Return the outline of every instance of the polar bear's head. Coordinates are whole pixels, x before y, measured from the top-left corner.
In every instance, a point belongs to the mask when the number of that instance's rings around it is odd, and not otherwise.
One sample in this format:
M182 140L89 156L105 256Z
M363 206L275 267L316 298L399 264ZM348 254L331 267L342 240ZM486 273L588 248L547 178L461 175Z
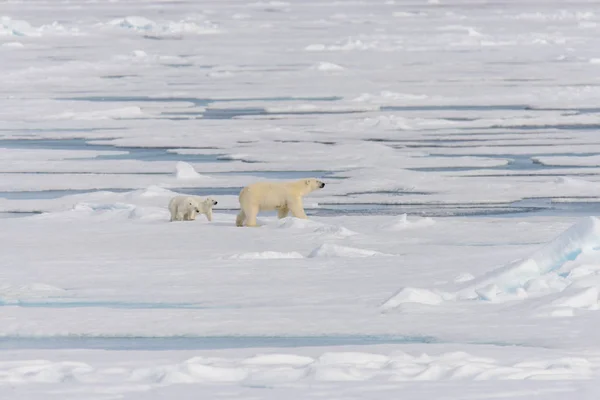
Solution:
M188 201L190 209L191 210L196 211L194 212L199 213L201 212L199 204L193 199L188 199Z
M219 203L218 202L210 197L207 198L203 201L205 202L203 202L206 207L210 209L211 208L215 205Z
M305 193L309 193L316 190L323 188L326 184L319 180L314 178L309 178L304 180L304 184L306 188L306 189Z

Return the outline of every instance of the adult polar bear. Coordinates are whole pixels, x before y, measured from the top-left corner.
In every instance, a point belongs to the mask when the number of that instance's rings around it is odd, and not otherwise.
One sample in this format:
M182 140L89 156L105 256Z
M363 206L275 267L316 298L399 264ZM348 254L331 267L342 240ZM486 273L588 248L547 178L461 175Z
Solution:
M325 186L323 182L314 178L308 178L295 181L281 182L258 182L247 186L241 190L239 197L240 207L241 209L236 219L236 225L241 226L245 225L249 227L253 227L257 226L256 216L261 211L267 211L278 210L278 218L285 218L290 211L294 217L299 218L306 219L302 199L306 195Z

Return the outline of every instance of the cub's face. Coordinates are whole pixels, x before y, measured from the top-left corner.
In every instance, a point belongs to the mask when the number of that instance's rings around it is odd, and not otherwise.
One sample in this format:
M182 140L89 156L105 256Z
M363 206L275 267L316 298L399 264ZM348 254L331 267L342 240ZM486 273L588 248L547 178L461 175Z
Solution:
M189 201L189 205L191 210L193 210L197 213L200 213L200 210L197 204L193 201Z
M314 178L310 178L305 180L305 184L309 190L310 191L312 191L320 189L324 187L326 185L323 182Z
M209 197L204 201L205 205L210 206L208 207L213 207L213 206L218 204L219 203L215 200Z

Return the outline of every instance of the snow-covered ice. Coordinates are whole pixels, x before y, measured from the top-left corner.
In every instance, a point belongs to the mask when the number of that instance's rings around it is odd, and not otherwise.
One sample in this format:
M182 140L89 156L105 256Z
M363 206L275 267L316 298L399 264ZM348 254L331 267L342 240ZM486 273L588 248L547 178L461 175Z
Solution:
M597 338L600 303L600 160L599 115L600 5L594 2L446 0L420 1L175 1L13 1L0 6L0 396L10 399L293 399L566 399L596 400L600 395L600 349ZM308 177L322 179L327 187L303 198L308 220L261 212L258 229L239 228L234 225L240 188L259 179L290 180ZM168 201L178 193L216 198L213 221L169 223Z

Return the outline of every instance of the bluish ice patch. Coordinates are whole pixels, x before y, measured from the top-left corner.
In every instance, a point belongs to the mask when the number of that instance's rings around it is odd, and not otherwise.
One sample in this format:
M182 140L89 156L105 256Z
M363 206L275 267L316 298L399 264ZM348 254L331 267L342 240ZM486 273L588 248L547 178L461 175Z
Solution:
M506 171L502 172L485 174L480 174L472 175L472 177L477 178L482 178L487 177L489 178L500 177L563 177L567 176L572 177L582 177L599 176L598 172L574 172L570 171L567 173L563 172L563 170L557 169L558 172L552 173L542 170L537 170L533 172L525 173L514 172L510 173ZM469 175L464 176L469 178Z
M239 117L256 116L298 115L320 115L343 114L350 114L366 112L369 110L345 110L337 111L315 110L307 111L297 110L274 112L267 112L264 108L249 107L245 108L209 108L203 111L179 112L166 112L161 115L176 115L180 116L185 115L189 116L202 117L202 119L230 119Z
M337 195L335 196L343 197L354 196L367 195L380 194L393 196L416 195L430 195L434 192L420 192L416 191L394 190L376 190L374 191L365 191L349 192L345 194L341 195Z
M71 195L101 192L115 192L120 193L130 191L135 189L120 189L113 188L109 189L104 189L100 190L96 189L86 190L74 190L76 189L59 190L26 191L0 192L0 198L3 198L11 200L26 200L55 199Z
M534 160L534 158L539 157L582 157L599 155L600 153L596 152L590 152L586 153L580 152L569 153L561 152L544 153L518 154L493 152L495 153L491 154L431 154L430 157L451 158L458 158L471 157L480 158L503 159L524 163L540 163ZM526 147L531 145L514 145L513 147Z
M115 146L98 144L89 144L87 139L80 139L70 138L68 139L0 139L0 147L15 149L41 149L64 150L86 150L109 151L114 151L118 149Z
M25 349L91 349L114 350L152 350L156 351L175 350L201 350L224 349L259 348L284 348L365 345L439 343L436 338L428 336L419 336L357 335L323 335L319 336L185 336L147 337L125 336L121 337L99 336L69 336L36 338L32 337L0 337L0 349L4 350Z
M600 201L580 202L574 201L576 202L552 202L550 206L546 207L536 207L528 212L528 216L549 216L553 217L562 216L577 217L600 216ZM508 217L514 217L521 216L523 215L507 213L501 216Z
M57 190L29 191L0 192L0 198L11 200L44 200L61 198L66 196L82 194L90 194L102 192L124 193L135 190L134 188L110 188L106 189L95 189L77 190L73 189ZM197 188L171 188L172 191L183 194L201 196L238 195L242 187L199 187Z
M195 115L202 116L203 119L230 119L238 117L251 116L267 115L266 111L262 108L253 108L249 107L247 108L231 108L207 109L204 111L193 114ZM188 115L181 113L164 113L162 114L179 115Z
M127 151L127 154L115 155L99 155L93 158L99 160L127 160L150 161L171 161L176 162L180 161L193 163L204 162L226 162L230 160L220 159L218 154L179 154L174 152L166 151L170 148L151 148L129 147L117 147L113 150L118 150Z
M0 212L0 219L16 218L32 216L41 214L41 212L35 211L28 212L16 211L3 211L5 212Z
M465 172L484 169L491 169L490 167L484 168L486 167L419 167L415 168L407 168L407 170L422 172Z
M26 133L30 134L35 133L49 133L56 132L54 133L67 132L71 133L84 132L110 131L122 131L128 129L124 127L119 128L0 128L0 132L9 132L18 134L21 133Z
M494 155L490 156L486 155L474 155L471 157L488 158L507 159L508 163L504 165L492 166L476 166L454 167L427 167L407 168L408 170L424 172L468 172L480 170L497 171L531 171L554 170L569 168L578 169L584 169L597 168L597 166L569 166L547 165L533 159L531 155ZM436 155L432 157L450 157L447 155ZM469 157L469 155L461 155L461 157Z
M82 97L70 97L56 98L56 100L84 101L95 102L184 102L188 102L198 106L207 106L213 103L226 102L273 102L296 101L329 102L339 100L343 97L335 96L307 97L281 96L268 97L230 98L216 99L208 98L184 97L161 97L139 96L84 96Z
M175 192L189 195L202 196L234 195L238 196L242 188L243 187L200 187L196 188L171 188L171 190Z
M324 171L320 170L314 171L274 171L232 171L208 173L208 175L236 175L253 176L270 179L301 179L306 178L329 179L346 179L343 177L337 177L332 175L336 173L335 171Z
M42 149L65 150L119 151L127 152L125 154L113 155L105 155L99 154L94 157L87 157L75 158L81 160L128 160L151 161L165 161L206 162L227 162L232 161L227 159L221 159L222 154L180 154L168 150L180 149L182 147L121 147L108 144L101 144L97 143L98 139L94 139L96 143L91 144L85 139L72 139L8 139L4 140L0 139L0 147L20 149Z
M434 203L398 203L394 204L378 203L319 203L319 208L307 208L306 213L310 216L339 216L343 215L364 216L381 215L398 216L403 214L416 215L424 217L476 217L480 216L517 217L540 216L579 216L600 215L600 201L582 202L575 201L569 202L553 202L551 198L535 198L533 199L525 199L509 203L494 204L490 203L479 203L475 204L469 203L440 204Z
M522 104L509 104L507 105L425 105L403 106L382 106L380 111L509 111L528 110L530 106Z
M340 204L320 203L318 208L307 208L306 213L310 216L339 216L343 215L362 216L380 216L384 215L389 216L399 216L403 214L416 215L423 217L448 217L471 216L488 216L512 213L524 213L538 209L534 208L526 208L512 207L508 204L437 204L430 204L426 203L418 204L394 204L372 203L346 203Z
M128 78L137 77L137 75L105 75L107 76L102 76L99 78L106 79L121 79Z
M489 128L516 129L525 131L546 130L565 130L569 131L578 130L600 130L600 124L594 123L585 124L584 122L579 124L556 124L524 125L507 125L499 126L493 125Z
M546 111L567 112L571 112L577 114L589 114L600 113L600 107L588 107L566 108L556 108L532 107L528 110L537 111ZM584 86L588 86L587 84Z

